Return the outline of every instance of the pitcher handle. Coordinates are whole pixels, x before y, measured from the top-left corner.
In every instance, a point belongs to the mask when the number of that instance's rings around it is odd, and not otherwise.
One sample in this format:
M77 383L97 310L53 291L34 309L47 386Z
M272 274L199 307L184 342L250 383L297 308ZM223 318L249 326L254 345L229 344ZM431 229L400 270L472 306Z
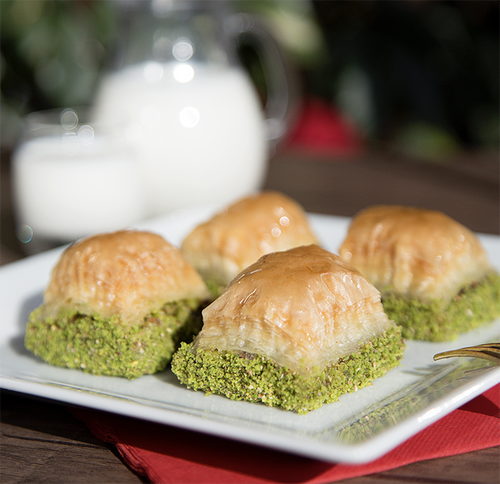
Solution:
M294 120L299 90L298 80L281 48L270 33L262 24L256 16L244 13L236 13L231 16L227 24L240 43L251 46L257 54L264 73L267 91L267 97L264 107L266 136L271 146L275 148L288 131Z

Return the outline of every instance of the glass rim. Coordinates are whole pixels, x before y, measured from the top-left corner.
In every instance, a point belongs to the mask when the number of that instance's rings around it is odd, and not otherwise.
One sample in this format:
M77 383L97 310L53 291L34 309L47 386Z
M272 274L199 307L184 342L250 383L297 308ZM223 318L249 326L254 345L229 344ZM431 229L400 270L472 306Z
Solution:
M60 126L64 128L70 129L81 124L81 120L86 124L91 124L90 115L92 111L92 106L80 106L78 107L68 107L52 108L31 112L25 115L23 121L24 121L25 129L30 129L56 127Z

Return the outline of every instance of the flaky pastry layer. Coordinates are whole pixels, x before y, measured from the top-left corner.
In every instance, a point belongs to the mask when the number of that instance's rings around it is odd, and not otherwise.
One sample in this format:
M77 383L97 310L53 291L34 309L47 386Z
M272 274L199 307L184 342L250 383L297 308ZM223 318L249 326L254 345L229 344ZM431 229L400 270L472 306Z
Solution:
M305 212L298 203L282 194L275 192L263 192L256 195L246 197L233 204L207 221L199 225L186 237L181 246L182 251L186 257L196 268L205 279L210 279L226 285L240 272L263 255L271 252L287 250L294 247L319 243L311 228Z
M463 288L483 278L491 269L487 255L476 235L465 227L441 212L419 208L396 206L375 206L363 210L353 218L346 237L339 250L340 256L361 271L383 294L390 293L400 294L423 301L438 299L449 300Z
M266 255L243 271L226 289L224 293L203 311L204 325L193 345L195 352L198 348L248 352L268 357L280 365L302 373L307 373L316 368L321 369L330 363L357 350L360 344L366 343L381 334L393 324L384 313L380 300L380 293L357 270L337 256L315 245L309 245Z
M181 252L158 235L149 232L135 231L122 231L114 233L102 234L87 238L74 244L67 248L54 268L44 295L45 316L54 315L62 308L78 309L83 314L96 313L105 318L118 314L124 322L133 323L169 302L191 298L208 299L209 295L208 290L200 275L184 257Z

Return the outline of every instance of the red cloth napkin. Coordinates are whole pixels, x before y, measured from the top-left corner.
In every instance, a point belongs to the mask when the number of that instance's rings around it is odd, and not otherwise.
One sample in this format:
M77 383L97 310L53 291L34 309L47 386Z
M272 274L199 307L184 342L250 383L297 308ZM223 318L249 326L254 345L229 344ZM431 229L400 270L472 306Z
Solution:
M500 385L497 385L420 432L384 456L368 464L358 465L333 464L211 436L102 412L78 408L71 410L75 416L83 421L97 438L115 445L128 465L139 474L147 475L152 482L159 484L173 483L178 484L227 484L314 483L319 484L376 473L420 461L463 453L500 445Z

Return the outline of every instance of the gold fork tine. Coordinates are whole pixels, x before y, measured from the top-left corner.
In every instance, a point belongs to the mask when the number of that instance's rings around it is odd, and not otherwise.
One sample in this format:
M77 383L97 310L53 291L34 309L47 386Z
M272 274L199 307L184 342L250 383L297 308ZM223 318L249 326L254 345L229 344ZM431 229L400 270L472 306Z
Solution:
M500 364L500 343L495 342L457 349L439 353L433 356L435 361L447 358L456 357L473 357L486 359L495 363Z

